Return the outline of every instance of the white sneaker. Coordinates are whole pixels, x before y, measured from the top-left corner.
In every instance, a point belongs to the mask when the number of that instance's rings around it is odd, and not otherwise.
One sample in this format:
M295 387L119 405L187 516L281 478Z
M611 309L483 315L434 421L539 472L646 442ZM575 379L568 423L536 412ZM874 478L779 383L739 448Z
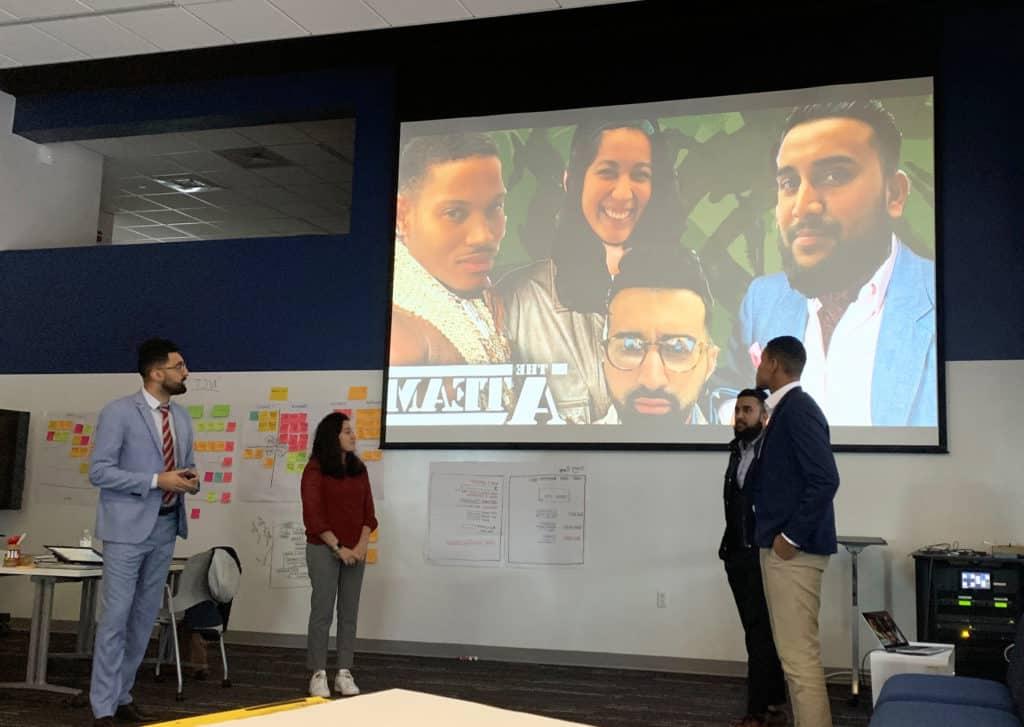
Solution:
M309 685L309 695L312 697L330 698L331 694L328 686L326 670L317 670L311 677Z
M340 669L337 674L334 683L335 691L339 693L343 696L353 696L358 695L360 691L348 669Z

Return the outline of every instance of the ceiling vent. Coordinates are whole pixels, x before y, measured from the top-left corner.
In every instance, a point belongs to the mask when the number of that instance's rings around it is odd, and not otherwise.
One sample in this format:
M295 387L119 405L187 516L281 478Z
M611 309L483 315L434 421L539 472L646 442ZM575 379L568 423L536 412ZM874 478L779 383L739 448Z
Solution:
M265 147L247 147L233 149L217 150L215 153L244 169L253 170L276 168L294 166L294 162L276 153Z

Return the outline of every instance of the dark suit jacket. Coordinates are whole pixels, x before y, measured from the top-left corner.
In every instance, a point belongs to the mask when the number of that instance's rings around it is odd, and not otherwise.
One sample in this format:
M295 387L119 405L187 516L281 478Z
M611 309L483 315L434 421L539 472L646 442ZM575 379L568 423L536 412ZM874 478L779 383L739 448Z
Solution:
M839 476L831 448L828 424L821 410L811 396L798 387L787 393L771 413L758 458L747 476L755 507L755 543L762 548L771 547L776 534L783 533L807 553L827 555L836 552L837 548L833 499L839 485Z

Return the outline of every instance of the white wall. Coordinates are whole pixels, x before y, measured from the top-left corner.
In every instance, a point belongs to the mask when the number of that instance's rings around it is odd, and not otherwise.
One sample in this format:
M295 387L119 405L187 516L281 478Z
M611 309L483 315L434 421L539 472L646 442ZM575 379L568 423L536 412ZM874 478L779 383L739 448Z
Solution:
M725 453L509 452L401 452L386 452L382 462L370 464L381 524L380 563L368 569L360 613L360 638L436 643L453 643L717 660L744 660L741 631L716 551L722 529L721 484ZM983 541L1024 541L1024 504L1019 485L1020 412L1024 411L1024 361L953 363L948 368L950 455L840 454L842 483L836 503L840 534L885 536L890 547L869 549L860 559L862 608L890 608L909 633L915 629L912 559L907 555L917 547L946 540L981 548ZM585 567L564 569L442 567L424 562L428 463L445 460L583 462L589 470ZM179 551L187 553L228 540L240 548L246 572L232 618L233 629L290 634L305 633L307 589L269 590L266 573L253 565L251 521L255 514L298 513L297 506L238 503L222 509L224 521L203 520ZM39 415L47 409L96 410L108 399L136 388L138 376L0 376L0 406L33 410L33 438L45 424ZM334 394L352 377L379 380L378 373L310 372L267 374L192 374L219 378L221 390L262 401L271 385L289 385L293 401ZM32 544L73 539L94 520L91 508L46 506L35 501L30 484L22 512L0 512L0 532L29 531ZM822 622L824 659L830 667L849 664L849 557L843 552L834 558L825 576ZM31 604L28 584L5 579L0 594L0 608L26 617ZM56 618L77 618L77 589L67 586L59 597ZM667 591L667 609L656 609L656 591ZM872 645L862 634L862 649Z
M15 107L15 98L0 91L0 221L0 250L75 246L95 244L101 192L103 161L101 156L74 143L39 145L11 132Z

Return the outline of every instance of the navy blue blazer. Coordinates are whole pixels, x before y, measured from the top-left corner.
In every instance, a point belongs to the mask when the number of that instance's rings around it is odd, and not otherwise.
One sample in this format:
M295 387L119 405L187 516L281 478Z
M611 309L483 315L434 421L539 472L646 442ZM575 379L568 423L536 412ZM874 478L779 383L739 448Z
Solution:
M759 454L746 479L751 491L755 508L755 543L762 548L770 548L777 534L783 533L807 553L829 555L837 551L836 531L833 499L839 485L839 475L831 448L828 422L814 399L797 386L787 393L771 413Z

